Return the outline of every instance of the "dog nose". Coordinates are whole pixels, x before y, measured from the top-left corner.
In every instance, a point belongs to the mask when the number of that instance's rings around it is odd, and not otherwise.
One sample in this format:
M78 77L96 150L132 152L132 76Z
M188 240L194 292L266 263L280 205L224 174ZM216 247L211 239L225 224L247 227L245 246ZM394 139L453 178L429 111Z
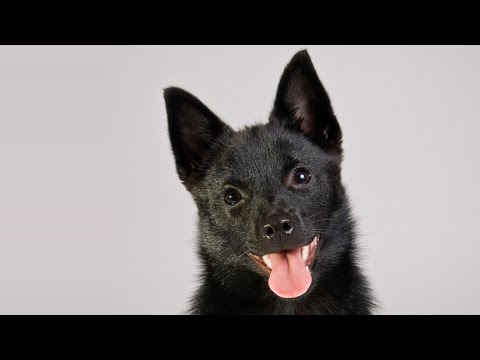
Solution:
M261 231L262 236L268 239L272 239L277 236L285 236L292 237L296 235L294 231L298 231L297 221L294 217L284 214L277 214L268 217L265 222Z

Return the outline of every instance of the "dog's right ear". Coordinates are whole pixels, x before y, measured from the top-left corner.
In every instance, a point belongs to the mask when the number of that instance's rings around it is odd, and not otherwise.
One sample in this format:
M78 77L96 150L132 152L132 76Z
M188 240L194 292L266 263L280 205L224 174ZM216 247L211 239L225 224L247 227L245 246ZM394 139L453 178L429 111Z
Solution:
M229 133L233 133L233 130L224 123L198 99L189 93L179 88L171 87L164 90L164 96L168 119L169 134L172 148L175 158L177 171L180 178L187 188L190 191L197 181L201 179L208 164L219 138L223 135Z
M342 152L342 132L333 111L330 100L317 74L311 59L306 49L297 53L286 67L281 78L277 90L277 92L270 122L278 122L290 128L301 132L325 150L340 153Z

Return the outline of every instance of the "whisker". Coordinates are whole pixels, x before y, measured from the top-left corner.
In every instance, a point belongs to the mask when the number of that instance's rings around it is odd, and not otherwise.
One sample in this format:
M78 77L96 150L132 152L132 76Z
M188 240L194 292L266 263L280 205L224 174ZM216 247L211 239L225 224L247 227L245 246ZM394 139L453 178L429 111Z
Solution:
M335 232L329 231L325 229L311 229L311 231L316 233L325 234L329 236L335 236L336 234Z
M324 222L332 220L333 219L320 219L313 221L313 223Z
M319 212L312 214L312 215L305 218L303 219L306 220L307 220L313 217L322 213L323 212Z

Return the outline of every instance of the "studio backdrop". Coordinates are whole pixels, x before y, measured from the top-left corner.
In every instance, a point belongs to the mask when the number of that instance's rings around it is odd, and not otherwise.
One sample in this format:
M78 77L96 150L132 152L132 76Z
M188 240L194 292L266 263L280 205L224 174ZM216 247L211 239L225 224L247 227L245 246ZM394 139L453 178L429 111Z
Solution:
M343 130L344 150L343 177L358 223L361 266L370 280L382 314L480 314L480 229L478 225L480 170L480 46L318 46L0 46L0 314L182 314L198 283L199 265L195 254L197 213L194 202L178 179L168 137L163 89L172 85L188 89L235 129L268 120L279 78L287 62L297 50L308 49L317 71L330 96L335 112Z

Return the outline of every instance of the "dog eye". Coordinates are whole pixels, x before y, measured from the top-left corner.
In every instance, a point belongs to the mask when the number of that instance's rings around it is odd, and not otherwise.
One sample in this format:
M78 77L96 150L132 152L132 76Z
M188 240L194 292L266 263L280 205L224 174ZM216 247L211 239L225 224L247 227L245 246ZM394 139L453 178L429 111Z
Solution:
M237 203L241 201L242 197L240 193L235 189L233 188L231 188L226 190L224 197L225 202L229 205L232 206L236 205Z
M300 168L301 169L296 169L293 174L293 180L292 178L293 185L298 186L303 186L307 185L310 181L312 176L311 175L307 170Z

